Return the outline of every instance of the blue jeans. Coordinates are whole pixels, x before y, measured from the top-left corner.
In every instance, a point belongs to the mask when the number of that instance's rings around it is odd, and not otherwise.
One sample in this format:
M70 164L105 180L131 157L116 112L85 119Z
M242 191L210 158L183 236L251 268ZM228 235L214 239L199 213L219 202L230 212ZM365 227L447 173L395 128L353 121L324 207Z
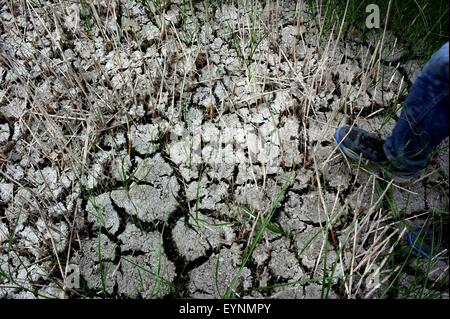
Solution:
M405 105L390 137L387 138L384 144L384 151L387 157L393 164L397 170L414 174L418 172L427 166L429 157L435 147L444 139L449 135L449 43L447 42L436 52L433 55L421 71L405 101Z

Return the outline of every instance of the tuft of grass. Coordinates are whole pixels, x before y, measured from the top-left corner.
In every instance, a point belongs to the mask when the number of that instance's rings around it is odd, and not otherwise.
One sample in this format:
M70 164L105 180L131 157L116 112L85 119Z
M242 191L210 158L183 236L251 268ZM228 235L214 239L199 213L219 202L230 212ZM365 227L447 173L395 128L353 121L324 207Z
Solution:
M245 66L249 74L249 79L252 79L251 65L254 61L255 55L262 42L268 37L268 32L262 25L262 21L257 15L257 11L253 5L251 7L251 11L242 19L247 21L238 22L237 30L230 26L228 26L231 36L231 45L240 61L243 66Z
M359 30L366 36L373 31L367 29L364 24L367 14L365 11L366 6L370 4L375 4L379 6L380 12L380 30L374 30L381 33L386 22L388 23L388 29L401 36L401 38L409 47L419 49L411 53L410 58L416 58L426 60L444 43L448 40L448 10L449 12L448 2L444 0L416 0L394 1L350 0L345 1L333 0L321 0L323 1L308 0L307 3L309 11L319 22L324 33L330 32L334 26L343 22L343 28L344 40L351 40L353 31ZM393 6L389 9L389 17L387 14L389 5Z
M87 35L91 35L94 26L94 22L92 14L91 8L87 2L87 0L80 0L80 17L82 24L83 27Z

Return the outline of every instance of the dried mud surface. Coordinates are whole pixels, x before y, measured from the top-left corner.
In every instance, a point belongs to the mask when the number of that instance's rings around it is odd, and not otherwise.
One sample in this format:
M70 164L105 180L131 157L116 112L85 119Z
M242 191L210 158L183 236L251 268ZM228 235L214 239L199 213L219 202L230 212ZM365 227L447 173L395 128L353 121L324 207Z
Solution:
M9 276L0 277L0 298L89 297L169 298L174 297L219 298L227 294L243 298L320 298L325 250L329 261L337 259L338 251L332 241L324 247L324 228L328 217L324 205L341 216L333 228L337 237L350 225L363 186L371 175L358 170L340 155L333 140L334 129L346 120L386 138L396 121L388 112L402 101L401 88L408 89L419 69L419 61L408 61L399 40L389 32L381 65L383 80L374 87L376 74L365 74L376 43L355 34L353 41L317 45L318 27L311 15L288 0L274 10L262 7L258 19L272 22L254 49L248 45L237 48L249 35L248 7L226 3L214 10L197 4L194 13L179 1L169 1L162 12L139 1L94 1L98 16L86 17L86 10L76 1L65 1L65 11L48 1L29 8L0 5L0 269ZM391 187L395 207L382 206L387 217L394 210L410 216L423 211L449 208L437 184L448 177L448 140L420 180L403 188ZM273 218L248 261L245 254L261 225L254 221L273 210ZM69 264L79 270L80 288L69 289L64 282ZM338 279L332 283L328 298L345 296ZM48 12L53 8L57 12L52 19ZM20 286L9 287L12 279ZM335 275L345 271L338 266Z

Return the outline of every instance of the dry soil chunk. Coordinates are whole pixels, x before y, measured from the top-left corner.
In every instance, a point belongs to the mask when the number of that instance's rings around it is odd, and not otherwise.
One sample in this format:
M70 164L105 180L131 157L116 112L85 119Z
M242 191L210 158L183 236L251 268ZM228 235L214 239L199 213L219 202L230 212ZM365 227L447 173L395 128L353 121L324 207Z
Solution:
M303 221L303 214L301 210L302 201L299 195L293 192L289 192L287 195L287 199L285 203L284 208L281 212L279 219L279 222L282 228L286 230L297 231L302 230L306 227Z
M175 277L175 266L169 261L164 253L160 251L153 251L152 253L138 256L129 256L121 258L121 273L117 274L118 293L131 298L143 297L141 298L161 298L170 292L172 287L172 282Z
M320 227L310 227L308 226L306 230L294 236L295 244L296 248L303 265L307 266L309 268L313 268L320 253L322 246L324 238Z
M331 299L336 299L337 295L331 290L330 291L327 287L314 283L307 285L304 289L305 294L303 298L310 299L324 299L322 298Z
M183 220L179 220L174 228L172 232L173 239L178 250L181 255L186 258L187 261L192 261L199 257L204 256L206 252L210 247L206 239L199 235L195 230L186 225Z
M9 125L7 124L0 124L0 143L3 143L7 141L10 135Z
M143 155L148 154L153 154L156 150L160 132L160 127L155 124L147 124L145 125L140 125L136 127L134 125L131 129L131 139L133 147L136 151Z
M143 221L150 222L156 219L167 221L169 214L175 210L177 206L177 202L175 197L179 189L179 186L174 176L162 179L160 187L155 187L148 185L132 185L128 192L125 190L115 190L111 192L111 197L115 204L122 208L124 208L128 214L136 216Z
M115 258L116 250L116 245L111 241L104 234L100 234L98 237L82 241L80 255L76 254L72 260L72 263L79 266L81 276L86 280L87 286L91 289L102 289L104 287L108 293L112 293L115 283L115 277L114 277L116 266L111 262Z
M227 288L238 273L239 268L241 261L241 254L240 247L234 244L230 249L226 248L221 249L218 254L213 254L205 263L191 271L190 276L190 280L187 287L189 292L193 298L220 298L227 292ZM251 274L249 269L244 266L242 273L235 282L236 286L243 285L244 289L248 288Z
M170 176L173 171L169 164L163 159L160 153L157 153L154 157L145 159L139 162L136 170L134 176L138 180L147 182L153 184L160 183L160 178L164 176Z
M315 191L301 196L302 204L300 207L299 216L299 220L310 221L316 223L324 222L327 220L324 212L324 208L319 194ZM328 214L330 213L335 203L336 195L331 193L323 193L324 199L327 206ZM335 211L339 211L339 202L337 202L335 207Z
M217 247L221 244L232 244L235 238L234 230L229 226L218 220L211 218L200 213L193 213L189 220L189 225L187 225L181 220L178 221L173 231L173 238L180 253L188 260L193 260L204 255L208 249Z
M271 254L271 258L269 263L269 267L274 276L278 279L279 278L288 279L296 281L302 279L303 273L300 264L293 252L289 251L289 243L284 239L279 239L272 243L274 249Z
M409 214L416 212L421 211L426 209L425 202L425 189L420 182L420 184L416 184L411 187L407 187L413 192L409 192L396 188L398 187L392 187L392 208L396 214L402 213Z
M280 299L304 299L304 287L299 285L294 285L292 286L278 287L274 289L274 293L271 297L271 298Z
M133 224L128 223L123 233L118 236L118 239L123 243L121 246L122 253L129 251L139 251L147 253L157 251L161 247L162 239L161 234L157 232L145 232L140 229Z
M7 203L12 199L13 195L13 184L11 183L1 183L0 181L0 203Z
M330 275L333 271L333 277L332 282L335 283L339 276L343 276L340 264L336 265L337 261L337 256L331 245L327 242L324 243L324 236L321 228L317 227L308 227L306 230L294 236L294 242L300 259L303 265L314 271L312 276L322 276L324 269L324 261L326 257L326 272Z
M94 223L95 228L105 227L107 231L112 234L116 233L119 227L120 223L118 214L114 208L110 198L110 193L104 193L100 195L95 197L91 197L88 201L86 208L88 215L88 221Z
M449 139L447 138L448 139L444 140L439 147L439 152L437 153L437 157L438 169L440 170L444 177L448 178L449 176Z

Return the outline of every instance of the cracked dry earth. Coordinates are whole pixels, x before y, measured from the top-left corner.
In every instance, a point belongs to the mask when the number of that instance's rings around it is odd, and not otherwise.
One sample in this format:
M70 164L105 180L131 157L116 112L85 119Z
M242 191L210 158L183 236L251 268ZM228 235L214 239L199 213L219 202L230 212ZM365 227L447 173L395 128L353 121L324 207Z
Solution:
M321 298L323 273L334 271L328 298L345 297L342 283L352 257L350 247L340 253L337 244L351 223L355 211L361 208L360 194L371 203L371 191L363 192L375 178L349 163L337 152L333 139L334 129L345 120L385 137L396 122L390 111L400 103L419 69L421 61L409 61L399 39L388 31L380 65L382 80L376 86L375 50L377 38L375 33L364 39L356 30L352 41L319 43L317 22L301 2L287 1L262 7L245 5L243 1L225 3L216 8L197 3L191 8L181 1L165 1L162 9L134 0L128 1L93 1L90 7L75 1L64 1L64 8L49 1L24 5L0 1L0 270L0 298L87 297L171 298L176 297L215 298L230 296L245 298ZM426 177L409 186L391 187L395 207L382 206L383 217L393 216L392 210L410 217L418 212L449 207L437 184L448 178L448 143L427 168ZM272 219L248 259L247 251L259 233L264 217L272 213ZM256 23L261 37L254 51L248 41L251 24ZM327 219L333 215L333 238L324 237ZM68 277L79 274L79 286L71 286Z

